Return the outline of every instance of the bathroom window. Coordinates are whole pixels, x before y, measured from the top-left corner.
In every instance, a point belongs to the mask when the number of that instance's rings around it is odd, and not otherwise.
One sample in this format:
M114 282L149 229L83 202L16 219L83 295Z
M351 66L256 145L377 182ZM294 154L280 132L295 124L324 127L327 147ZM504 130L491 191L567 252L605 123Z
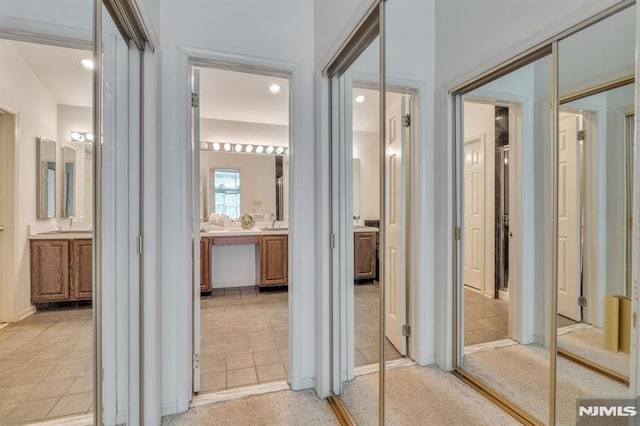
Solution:
M215 213L227 215L232 218L240 218L240 169L214 169L214 183Z

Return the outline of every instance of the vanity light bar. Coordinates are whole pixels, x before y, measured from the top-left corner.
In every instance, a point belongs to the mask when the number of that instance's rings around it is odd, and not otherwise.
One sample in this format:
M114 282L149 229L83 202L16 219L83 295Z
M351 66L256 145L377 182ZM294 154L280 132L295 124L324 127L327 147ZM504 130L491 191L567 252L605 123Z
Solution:
M263 145L244 144L236 143L236 144L216 142L201 142L200 147L201 151L222 151L240 153L250 153L274 155L285 156L289 156L289 148L283 146Z
M71 134L71 141L76 142L93 142L94 140L94 134L90 132L84 132L72 131Z

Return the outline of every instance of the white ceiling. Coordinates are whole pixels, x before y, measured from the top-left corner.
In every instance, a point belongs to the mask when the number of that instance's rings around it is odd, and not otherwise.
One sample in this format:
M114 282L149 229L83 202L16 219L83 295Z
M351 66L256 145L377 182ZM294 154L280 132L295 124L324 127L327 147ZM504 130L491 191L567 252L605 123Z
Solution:
M86 51L32 43L12 41L12 44L35 74L53 96L57 104L88 107L92 107L93 88L92 77L92 72L86 70L80 66L79 61L86 58L91 58L91 51Z
M353 109L353 130L356 131L379 132L379 95L377 90L364 89L360 88L353 88L353 97L352 101ZM359 103L355 102L355 98L361 95L365 97L364 103Z
M240 72L206 68L200 68L200 117L223 120L281 125L289 125L289 83L287 79ZM269 91L269 87L274 83L280 85L282 93L275 95Z

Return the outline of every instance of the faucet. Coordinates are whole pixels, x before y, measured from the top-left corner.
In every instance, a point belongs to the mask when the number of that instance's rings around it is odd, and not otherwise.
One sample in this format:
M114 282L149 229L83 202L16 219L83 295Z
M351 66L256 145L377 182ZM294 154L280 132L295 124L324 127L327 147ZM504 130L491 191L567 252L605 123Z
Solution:
M69 230L73 230L72 229L74 218L73 216L69 216Z
M272 228L275 228L275 224L276 220L275 217L272 221Z

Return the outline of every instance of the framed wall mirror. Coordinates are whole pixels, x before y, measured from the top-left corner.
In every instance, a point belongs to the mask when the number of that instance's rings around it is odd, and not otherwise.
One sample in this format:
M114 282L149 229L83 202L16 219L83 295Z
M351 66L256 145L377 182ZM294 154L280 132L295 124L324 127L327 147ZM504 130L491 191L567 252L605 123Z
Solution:
M57 145L56 141L44 138L37 138L36 157L37 166L36 197L37 218L56 218L56 157Z
M76 200L75 193L77 185L76 182L76 152L73 148L64 146L62 149L63 168L62 173L63 178L62 187L62 217L71 217L75 216L75 210Z

